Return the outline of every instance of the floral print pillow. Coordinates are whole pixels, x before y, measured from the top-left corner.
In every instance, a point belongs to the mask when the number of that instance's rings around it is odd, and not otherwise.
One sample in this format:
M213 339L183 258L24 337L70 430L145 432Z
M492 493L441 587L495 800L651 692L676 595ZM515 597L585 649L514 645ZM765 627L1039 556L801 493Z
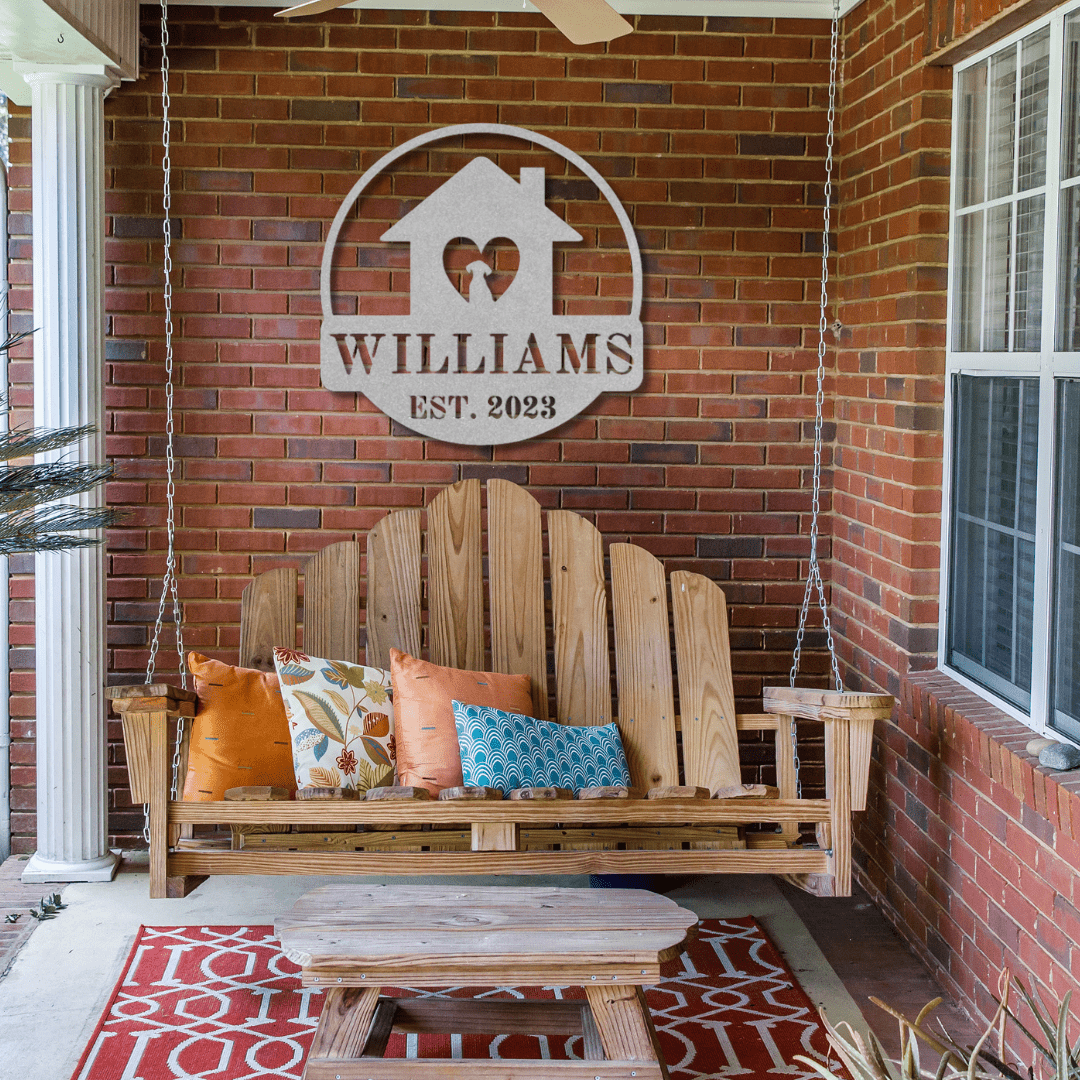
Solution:
M361 791L394 783L396 754L390 672L375 668L309 656L297 650L279 647L274 649L274 658L290 732L297 787L349 788Z

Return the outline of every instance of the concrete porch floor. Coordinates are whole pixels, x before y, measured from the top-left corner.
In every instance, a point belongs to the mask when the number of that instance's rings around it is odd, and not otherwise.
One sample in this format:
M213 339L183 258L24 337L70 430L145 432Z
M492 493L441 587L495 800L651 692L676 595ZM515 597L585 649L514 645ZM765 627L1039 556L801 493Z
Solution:
M139 925L270 923L303 893L319 885L348 878L286 877L212 877L184 900L149 900L146 874L138 863L127 863L112 883L71 884L61 890L66 907L57 917L26 929L35 922L24 913L16 936L0 945L17 954L0 960L0 1038L0 1061L22 1080L68 1080L118 978ZM871 993L913 1014L940 990L864 895L845 900L815 899L765 876L727 876L674 881L665 893L703 918L754 915L774 940L812 1001L824 1005L832 1021L848 1020L861 1032L871 1025L892 1054L898 1041L894 1021L866 1001ZM28 908L57 887L23 886L17 878L23 862L15 858L0 867L0 911ZM963 1012L948 1003L938 1012L960 1043L978 1038ZM506 877L499 884L589 886L586 877ZM440 883L491 884L491 879L461 877L436 879Z

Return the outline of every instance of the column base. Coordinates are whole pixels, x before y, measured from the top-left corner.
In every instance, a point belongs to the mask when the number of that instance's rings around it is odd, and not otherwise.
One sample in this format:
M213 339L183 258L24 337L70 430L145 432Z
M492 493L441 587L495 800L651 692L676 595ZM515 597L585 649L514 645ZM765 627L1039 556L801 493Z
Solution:
M36 853L29 859L21 876L21 882L31 884L42 883L111 881L115 876L120 865L121 857L119 853L109 852L100 858L82 861L63 861L49 860Z

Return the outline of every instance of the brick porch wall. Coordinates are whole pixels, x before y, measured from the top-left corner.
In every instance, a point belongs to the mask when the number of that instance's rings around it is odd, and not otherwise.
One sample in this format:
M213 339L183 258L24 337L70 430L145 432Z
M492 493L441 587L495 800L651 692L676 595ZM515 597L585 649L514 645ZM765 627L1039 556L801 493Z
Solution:
M913 0L866 0L845 19L839 226L839 340L834 460L832 597L849 687L882 687L902 699L892 721L876 731L869 808L856 822L857 875L901 932L949 989L986 1019L995 1011L990 995L1002 964L1059 1000L1080 978L1077 866L1076 774L1045 775L1023 749L1033 733L934 670L937 650L952 69L928 64L934 52L1006 17L1021 26L1025 6L1033 19L1048 9L1045 3L949 5Z
M610 541L633 539L675 567L697 569L724 583L730 603L738 696L752 707L764 681L786 676L805 560L813 404L828 42L825 23L759 19L640 18L637 33L604 47L574 48L537 15L346 11L282 27L269 9L176 8L171 36L178 385L179 537L187 646L228 660L237 657L239 594L252 573L287 564L335 540L361 538L386 508L423 505L439 487L467 476L504 477L525 485L546 508L567 507L589 515ZM450 446L411 435L358 396L320 389L318 271L325 233L345 192L386 149L433 127L463 121L498 121L543 130L590 160L611 183L635 224L646 265L646 377L637 394L603 396L585 413L543 439L492 449ZM108 498L132 511L131 523L109 536L110 671L141 679L164 563L163 321L161 311L159 56L148 49L140 82L121 86L106 101L108 256L108 448L120 471ZM34 849L32 587L24 559L13 582L14 850ZM31 309L29 121L24 111L12 121L13 307ZM110 829L120 843L134 843L141 815L130 807L118 731L113 730ZM596 225L599 207L570 175L549 180L549 198L578 228ZM388 196L390 221L449 172L417 165ZM628 295L626 274L600 270L587 288L600 304ZM29 407L31 369L25 351L11 371L19 408ZM366 269L365 290L388 294L395 267L377 261ZM821 747L806 746L808 788L821 785ZM805 670L822 672L822 656L810 651ZM158 670L175 670L175 657L164 654Z

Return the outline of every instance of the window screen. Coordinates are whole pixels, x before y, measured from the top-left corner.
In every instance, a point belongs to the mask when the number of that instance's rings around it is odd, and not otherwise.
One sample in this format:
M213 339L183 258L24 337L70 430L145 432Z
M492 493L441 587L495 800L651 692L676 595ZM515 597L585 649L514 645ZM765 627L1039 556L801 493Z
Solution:
M1038 379L961 376L955 378L954 456L950 566L950 599L947 635L949 664L1027 712L1030 708L1038 424Z

